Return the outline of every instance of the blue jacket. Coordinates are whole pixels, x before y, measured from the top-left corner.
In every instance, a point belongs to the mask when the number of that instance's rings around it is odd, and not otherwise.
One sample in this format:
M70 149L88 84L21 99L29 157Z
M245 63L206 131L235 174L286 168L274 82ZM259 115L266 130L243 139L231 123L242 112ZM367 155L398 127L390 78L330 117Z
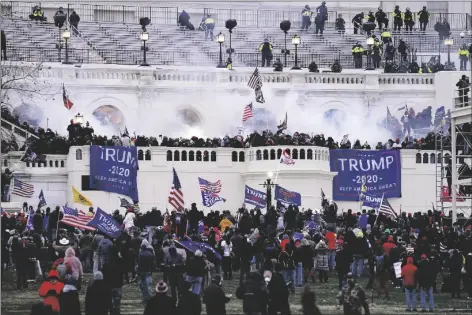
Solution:
M320 15L326 18L327 20L328 14L328 10L326 6L322 6L322 5L318 7L316 13L317 11L317 15Z
M151 250L146 248L139 253L138 258L138 273L141 273L152 272L154 268L155 257Z
M362 213L359 219L359 225L361 229L365 229L368 223L368 215L363 213L363 215Z

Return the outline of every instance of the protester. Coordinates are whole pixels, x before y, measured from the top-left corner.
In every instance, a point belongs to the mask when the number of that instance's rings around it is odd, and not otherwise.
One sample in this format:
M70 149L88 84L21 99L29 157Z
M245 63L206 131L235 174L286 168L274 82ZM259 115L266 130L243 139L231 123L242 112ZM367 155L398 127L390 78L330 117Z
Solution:
M153 315L157 314L176 315L176 307L175 303L172 298L167 295L168 288L166 282L161 281L156 284L156 295L149 299L149 300L146 304L145 310L143 315Z
M111 307L111 289L107 282L104 280L102 272L98 271L93 275L93 281L91 285L87 288L85 299L85 315L107 315L108 311Z
M64 284L59 281L59 275L57 271L51 270L48 275L48 280L44 282L39 289L39 295L43 298L43 302L45 306L50 306L52 311L56 313L60 313L60 309L59 296L61 295L64 288Z
M226 296L221 286L222 286L221 277L218 275L212 278L211 283L204 291L203 296L203 302L206 307L206 315L226 315L226 303L230 302L230 297Z

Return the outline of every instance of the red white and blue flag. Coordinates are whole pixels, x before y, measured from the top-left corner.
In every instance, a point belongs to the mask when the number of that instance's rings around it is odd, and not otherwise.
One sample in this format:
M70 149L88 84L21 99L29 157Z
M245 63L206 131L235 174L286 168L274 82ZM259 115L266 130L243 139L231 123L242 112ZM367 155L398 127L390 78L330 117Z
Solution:
M64 214L63 218L60 222L65 224L79 229L86 230L94 231L95 229L94 227L88 226L87 225L88 222L92 220L93 217L89 216L83 212L83 211L72 208L65 206L63 206Z
M242 120L244 122L253 117L254 117L253 111L253 107L251 102L250 104L246 105L244 109Z
M27 198L31 198L33 196L34 192L34 185L23 182L15 178L13 180L13 185L12 194Z
M175 168L173 168L173 183L171 189L169 193L168 201L170 205L179 211L183 211L185 203L184 200L184 196L179 178L175 170Z
M296 163L294 161L291 157L289 153L285 150L284 151L281 156L280 163L282 163L287 165L291 165Z

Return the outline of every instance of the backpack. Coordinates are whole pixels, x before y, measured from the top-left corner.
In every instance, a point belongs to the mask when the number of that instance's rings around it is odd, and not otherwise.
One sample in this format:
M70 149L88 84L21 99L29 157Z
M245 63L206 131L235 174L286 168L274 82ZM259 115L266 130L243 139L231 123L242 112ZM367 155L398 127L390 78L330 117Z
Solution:
M58 265L56 269L59 275L59 281L64 282L65 278L66 280L66 274L67 276L68 269L67 265L65 261L64 261Z

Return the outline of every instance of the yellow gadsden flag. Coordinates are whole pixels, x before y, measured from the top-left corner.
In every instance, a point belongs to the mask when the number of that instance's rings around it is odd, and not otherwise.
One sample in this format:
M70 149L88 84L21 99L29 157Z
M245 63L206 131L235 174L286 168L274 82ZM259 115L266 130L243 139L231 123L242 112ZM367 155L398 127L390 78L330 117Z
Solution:
M88 198L83 195L74 187L72 187L72 188L74 203L78 203L89 207L93 206L93 204Z

